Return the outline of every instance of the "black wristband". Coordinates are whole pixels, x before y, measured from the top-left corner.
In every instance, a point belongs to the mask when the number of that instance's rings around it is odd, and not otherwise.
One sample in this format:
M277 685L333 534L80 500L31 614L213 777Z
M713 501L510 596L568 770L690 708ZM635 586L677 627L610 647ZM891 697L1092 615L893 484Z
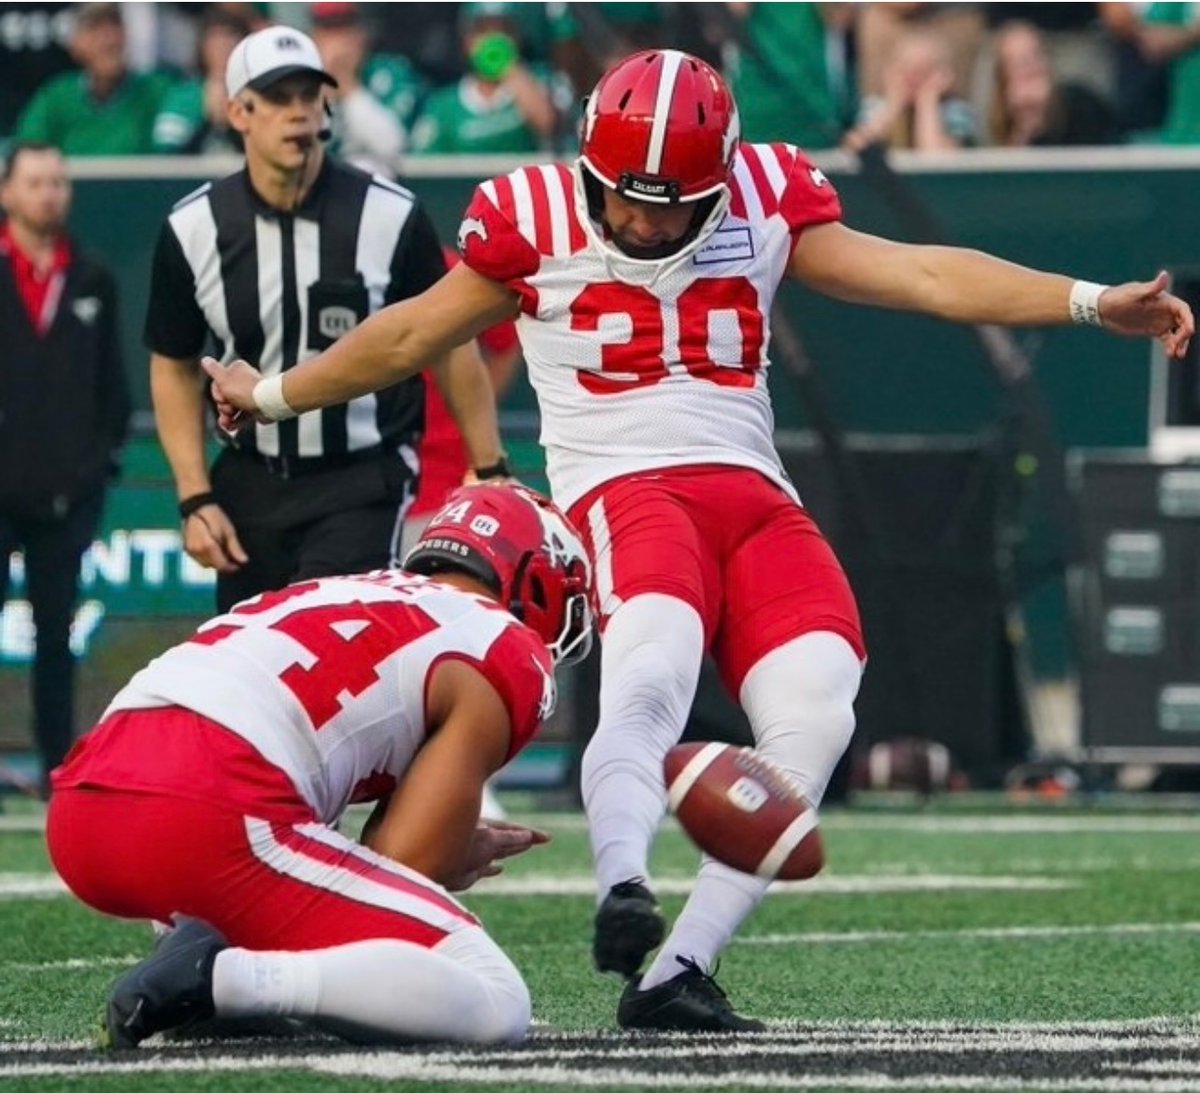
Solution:
M506 454L502 454L496 462L488 466L473 468L473 473L478 481L483 481L490 479L505 477L512 477L512 471Z
M204 506L217 503L215 495L210 491L192 495L178 502L178 513L184 521Z

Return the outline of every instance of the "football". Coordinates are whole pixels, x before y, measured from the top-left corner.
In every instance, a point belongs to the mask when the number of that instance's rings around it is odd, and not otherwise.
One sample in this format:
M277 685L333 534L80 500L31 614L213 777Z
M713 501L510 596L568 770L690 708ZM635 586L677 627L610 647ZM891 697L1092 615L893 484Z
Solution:
M675 745L667 754L663 764L669 807L693 842L712 857L737 870L767 878L796 881L814 876L823 866L823 848L816 813L779 768L749 748L713 742Z
M855 788L874 790L906 790L929 796L952 787L955 783L955 770L952 757L947 747L939 742L915 737L899 737L894 739L873 744L859 760L852 778Z

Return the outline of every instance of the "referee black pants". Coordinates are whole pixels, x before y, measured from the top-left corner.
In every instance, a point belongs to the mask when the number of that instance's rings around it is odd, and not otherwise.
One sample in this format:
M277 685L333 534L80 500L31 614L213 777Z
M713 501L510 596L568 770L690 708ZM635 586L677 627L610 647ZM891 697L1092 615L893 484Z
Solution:
M227 448L217 459L211 471L212 491L235 527L249 561L236 573L217 576L217 610L223 613L240 600L305 579L368 571L396 564L403 519L416 493L417 478L399 454L389 453L349 465L289 477L272 471L257 456Z

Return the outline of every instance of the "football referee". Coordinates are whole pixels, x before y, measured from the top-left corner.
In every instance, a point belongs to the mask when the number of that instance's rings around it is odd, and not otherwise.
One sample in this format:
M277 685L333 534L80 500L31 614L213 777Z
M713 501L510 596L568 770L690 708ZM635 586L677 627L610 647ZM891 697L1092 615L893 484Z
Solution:
M257 426L222 438L223 449L210 469L206 461L205 388L200 381L199 358L211 338L222 361L245 358L273 376L316 354L385 304L421 293L446 272L441 249L428 216L407 189L333 160L323 150L328 115L322 89L335 85L311 39L294 29L276 25L243 39L229 59L226 76L230 125L245 139L245 168L182 199L167 218L156 248L146 328L156 426L176 483L185 549L195 561L217 570L217 608L223 611L243 598L299 580L382 567L395 560L403 517L415 491L425 404L421 377L282 423ZM476 474L481 479L508 475L488 375L470 344L429 365L461 430Z

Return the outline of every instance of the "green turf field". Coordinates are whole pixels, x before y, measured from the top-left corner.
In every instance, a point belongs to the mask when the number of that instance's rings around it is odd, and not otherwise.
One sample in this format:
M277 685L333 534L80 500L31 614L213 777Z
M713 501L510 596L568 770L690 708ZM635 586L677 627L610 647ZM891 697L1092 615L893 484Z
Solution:
M585 833L577 814L538 816L555 839L467 899L523 971L534 994L536 1030L522 1048L478 1050L432 1047L372 1052L321 1039L149 1044L123 1058L100 1058L90 1046L107 983L148 947L146 926L104 919L64 896L48 867L35 805L0 814L0 1082L4 1089L116 1091L185 1090L291 1091L499 1089L946 1089L1168 1091L1200 1088L1200 814L1063 807L1053 811L864 808L830 813L824 821L829 866L814 883L773 892L726 954L719 977L740 1009L771 1021L770 1033L731 1040L620 1035L612 1023L619 984L589 969L591 894ZM681 907L695 855L677 830L667 829L660 841L654 876L668 914Z

